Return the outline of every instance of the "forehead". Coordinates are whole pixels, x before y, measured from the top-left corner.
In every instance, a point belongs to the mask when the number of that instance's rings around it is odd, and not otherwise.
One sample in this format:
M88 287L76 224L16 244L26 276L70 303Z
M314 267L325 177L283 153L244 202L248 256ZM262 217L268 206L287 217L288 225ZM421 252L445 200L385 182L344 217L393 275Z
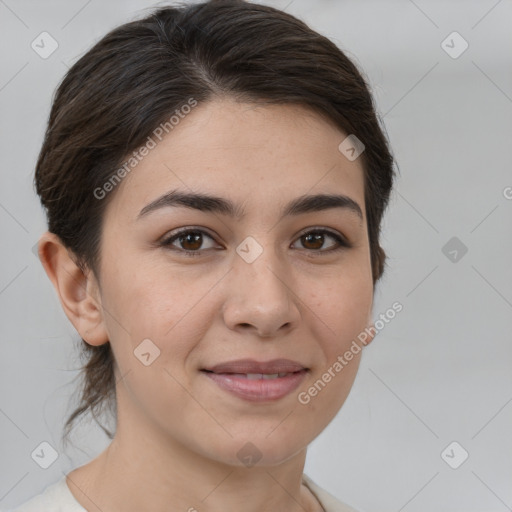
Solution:
M167 126L167 133L158 137L152 134L148 140L148 150L137 162L118 185L108 209L116 211L133 220L144 206L162 194L175 188L233 198L243 198L246 209L264 209L277 202L281 205L290 198L309 193L342 193L351 197L364 209L364 178L361 159L350 161L337 148L347 135L332 123L310 109L297 105L259 105L228 100L216 100L196 105L188 114L174 118L174 124Z

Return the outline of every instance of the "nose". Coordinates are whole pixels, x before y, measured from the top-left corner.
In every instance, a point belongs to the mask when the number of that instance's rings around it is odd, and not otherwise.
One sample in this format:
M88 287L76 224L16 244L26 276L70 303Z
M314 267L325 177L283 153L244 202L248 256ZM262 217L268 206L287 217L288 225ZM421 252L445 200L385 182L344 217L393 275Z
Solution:
M255 261L249 263L237 254L234 258L233 267L229 275L229 282L226 292L227 296L222 309L225 324L232 330L240 332L251 331L264 338L273 338L289 332L298 326L300 315L298 304L298 298L291 282L291 272L272 250L267 248Z

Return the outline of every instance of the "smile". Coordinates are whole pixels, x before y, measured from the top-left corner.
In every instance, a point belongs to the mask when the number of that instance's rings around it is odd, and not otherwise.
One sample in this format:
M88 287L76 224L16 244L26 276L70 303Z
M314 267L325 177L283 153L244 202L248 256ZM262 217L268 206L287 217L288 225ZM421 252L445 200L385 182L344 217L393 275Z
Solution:
M306 377L308 370L303 369L293 372L282 372L269 374L259 373L216 373L205 370L202 371L205 376L217 386L224 391L241 399L253 402L262 402L275 401L285 397L296 389Z

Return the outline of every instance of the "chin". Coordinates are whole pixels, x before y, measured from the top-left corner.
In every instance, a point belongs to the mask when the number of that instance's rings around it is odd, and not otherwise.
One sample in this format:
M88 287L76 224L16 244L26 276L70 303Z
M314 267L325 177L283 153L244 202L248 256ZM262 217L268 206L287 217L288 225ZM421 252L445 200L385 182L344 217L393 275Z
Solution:
M269 434L262 434L258 436L254 434L255 429L253 428L252 433L248 431L246 435L238 435L228 440L214 453L210 450L209 456L214 459L227 465L241 468L245 467L249 468L254 467L273 467L278 466L291 459L307 448L307 445L311 440L310 436L305 436L304 433L298 433L294 436L289 433L285 435L280 435L276 432Z

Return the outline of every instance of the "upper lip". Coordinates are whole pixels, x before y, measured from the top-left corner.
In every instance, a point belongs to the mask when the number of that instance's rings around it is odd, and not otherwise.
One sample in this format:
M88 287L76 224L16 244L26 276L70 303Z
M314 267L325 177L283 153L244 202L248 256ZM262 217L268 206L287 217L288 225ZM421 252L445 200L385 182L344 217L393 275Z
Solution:
M258 374L267 374L290 373L308 369L305 366L298 362L287 359L277 359L261 362L251 359L241 359L222 363L202 369L216 373Z

